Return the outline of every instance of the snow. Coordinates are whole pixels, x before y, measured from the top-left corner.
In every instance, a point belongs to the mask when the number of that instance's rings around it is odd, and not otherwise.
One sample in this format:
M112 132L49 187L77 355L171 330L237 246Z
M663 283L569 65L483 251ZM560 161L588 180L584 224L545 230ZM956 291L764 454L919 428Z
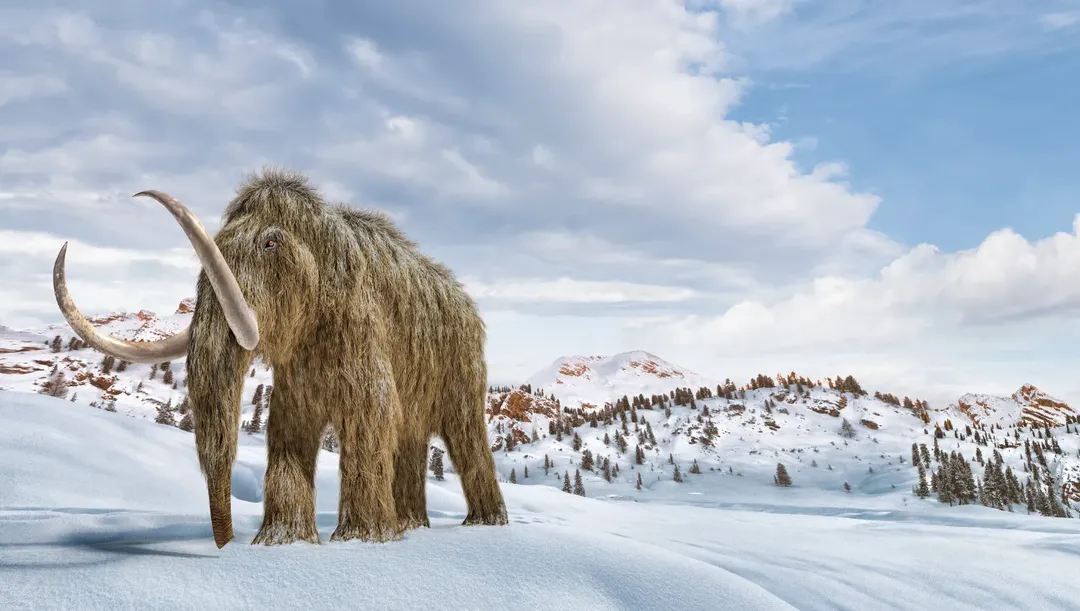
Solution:
M604 512L606 504L566 495L551 488L508 488L515 523L510 527L461 527L465 507L454 479L432 484L428 499L434 528L409 534L401 543L375 545L356 542L267 548L245 545L258 528L260 505L234 498L237 540L219 552L212 542L205 501L205 489L194 458L193 437L176 429L39 396L0 392L0 461L9 467L0 476L3 504L0 508L0 570L19 577L0 589L0 608L114 609L177 608L349 608L560 609L570 604L587 609L647 608L663 600L683 609L791 609L781 600L739 576L664 547L566 522L574 514ZM322 453L318 479L318 523L326 541L335 524L337 471L334 454ZM259 445L243 446L238 477L264 468Z
M1080 521L1001 512L977 506L951 507L899 493L842 493L806 483L793 468L796 486L786 490L758 483L748 456L743 477L707 472L680 485L664 479L643 490L585 479L590 499L566 494L542 482L542 468L536 466L526 485L502 484L513 523L507 527L461 527L465 506L455 476L427 483L432 529L409 532L401 542L378 545L357 542L267 547L247 545L259 526L264 450L261 436L242 434L233 499L236 540L220 551L213 545L203 482L194 453L193 436L175 428L38 395L0 391L0 609L374 608L379 609L852 609L1080 609L1072 582L1080 567ZM334 527L337 483L336 454L323 452L319 460L317 509L320 532L327 542ZM539 452L499 454L500 470Z
M144 364L103 375L99 352L66 349L72 330L58 325L30 332L0 328L0 570L0 608L403 608L772 609L1080 609L1066 585L1080 567L1080 520L1029 516L1022 504L1011 513L975 505L953 507L911 494L918 475L910 460L912 443L934 446L935 426L946 428L940 450L961 452L977 478L983 476L976 449L988 460L995 447L1021 481L1026 480L1024 442L1050 447L1044 429L1016 425L1022 418L1051 424L1060 453L1046 451L1049 477L1080 501L1080 426L1062 426L1075 411L1030 385L1009 397L968 394L942 409L930 408L928 425L910 410L873 397L816 386L784 385L695 400L697 404L638 409L627 427L627 453L619 452L614 441L624 424L580 424L560 440L548 431L561 406L597 415L618 398L667 394L678 388L716 390L717 383L644 351L560 358L528 380L533 391L495 389L489 396L489 435L513 524L508 528L460 527L466 508L450 463L445 481L428 480L428 503L433 529L410 532L402 542L376 546L357 542L265 548L247 545L260 525L265 454L264 435L243 433L232 475L236 541L220 551L212 542L205 489L190 434L152 421L168 400L175 407L185 395L183 359L171 363L176 389ZM190 322L190 302L168 317L145 312L99 316L99 329L123 338L154 339L179 330ZM337 454L320 453L317 504L320 531L326 541L336 522ZM257 362L243 387L243 419L251 418L255 387L274 384L272 371ZM34 395L55 365L67 374L70 401ZM587 499L561 492L562 478L581 469ZM795 482L789 489L772 485L777 463L783 463ZM606 456L620 471L606 482L598 463ZM979 447L965 429L969 425L993 442ZM585 448L594 454L598 467L580 469ZM56 354L45 343L59 333L65 347ZM657 440L639 443L638 432L650 427ZM94 408L115 396L117 413ZM854 437L839 435L843 419L853 425ZM645 452L644 465L632 464L638 443ZM517 447L506 451L506 437L516 428ZM703 443L707 422L716 427L710 443ZM672 481L677 464L685 481Z

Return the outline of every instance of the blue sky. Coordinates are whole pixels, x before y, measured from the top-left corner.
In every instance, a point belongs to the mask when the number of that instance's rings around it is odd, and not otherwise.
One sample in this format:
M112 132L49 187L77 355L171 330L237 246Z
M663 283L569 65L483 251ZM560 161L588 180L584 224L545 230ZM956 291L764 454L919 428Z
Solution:
M878 193L883 201L868 225L908 244L928 242L949 250L974 247L995 229L1008 225L1027 238L1040 238L1068 228L1077 210L1076 172L1080 165L1080 151L1073 138L1080 133L1080 79L1080 53L1074 40L1080 33L1075 24L1080 2L1028 4L1058 11L1029 10L1016 15L1006 6L1023 7L1022 3L991 3L987 20L976 26L970 19L940 19L939 34L956 33L958 40L931 51L918 49L931 27L887 43L854 38L843 52L866 56L856 67L835 56L809 66L747 61L748 72L755 83L734 117L775 124L775 137L804 143L794 157L807 165L838 158L850 164L852 185ZM1019 33L1012 46L1000 39L971 42L981 37L971 30L994 32L995 14L1002 21L1017 21ZM979 44L1007 47L1008 52L974 53ZM1073 23L1054 28L1042 22L1046 15L1058 15L1058 23ZM798 12L787 16L790 29L801 19ZM870 19L865 15L850 17L852 23ZM911 54L910 60L897 62L896 57Z
M161 210L129 194L153 187L185 200L212 230L241 176L270 163L303 169L331 199L384 209L428 252L451 266L480 303L489 324L489 364L495 382L519 381L559 356L646 349L705 374L742 379L761 372L794 371L818 377L850 371L872 387L944 401L968 390L1010 392L1026 381L1080 401L1075 343L1080 334L1080 241L1076 237L1078 100L1080 1L912 0L898 4L857 0L551 0L524 4L479 0L379 3L131 2L58 0L29 6L0 2L0 134L0 324L26 328L59 319L48 282L52 259L65 240L73 297L86 311L170 310L191 292L198 266L182 233Z

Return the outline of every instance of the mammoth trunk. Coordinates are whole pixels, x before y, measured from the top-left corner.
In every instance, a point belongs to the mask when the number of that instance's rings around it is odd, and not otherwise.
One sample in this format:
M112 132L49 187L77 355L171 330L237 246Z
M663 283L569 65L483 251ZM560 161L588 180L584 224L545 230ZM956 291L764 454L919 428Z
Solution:
M187 377L188 397L194 415L196 446L202 472L206 476L213 535L218 548L222 547L233 538L231 506L231 469L236 456L240 415L241 396L245 373L251 362L252 354L239 346L231 333L217 300L206 285L204 278L200 278L198 296L191 327L191 344L187 359Z

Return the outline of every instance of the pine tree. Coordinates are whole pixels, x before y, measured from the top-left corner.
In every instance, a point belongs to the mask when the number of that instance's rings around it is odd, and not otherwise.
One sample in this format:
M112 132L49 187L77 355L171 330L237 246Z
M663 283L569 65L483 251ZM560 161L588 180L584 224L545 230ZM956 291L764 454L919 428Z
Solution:
M340 444L337 438L333 426L327 426L324 433L321 445L323 449L329 452L337 452Z
M673 475L673 481L679 483L683 482L682 474L678 465L679 464L675 464Z
M262 431L262 416L263 406L261 402L255 405L250 422L249 423L248 432L254 434Z
M41 394L62 399L67 397L68 389L64 371L55 366L49 377L43 382L38 392Z
M192 412L189 410L185 413L184 413L178 425L179 428L184 431L189 432L193 431L194 427L193 416Z
M643 486L642 477L641 472L638 472L637 477L636 488L637 490L641 490Z
M549 471L551 467L551 462L548 455L545 454L543 468L544 468L545 476L549 474Z
M610 461L607 457L604 457L603 462L603 469L602 471L604 479L608 482L612 482L612 474L611 470Z
M782 463L778 463L774 477L774 483L778 486L788 487L792 485L792 481L786 469Z
M516 470L512 468L509 478L509 482L516 485L517 481L516 474Z
M926 498L930 493L929 485L926 479L926 472L921 462L915 462L918 467L919 478L919 482L915 488L914 493L920 498Z
M855 431L853 427L847 419L843 419L842 421L840 433L841 436L847 438L851 438L855 437Z
M581 455L581 468L590 471L593 469L594 457L590 449L584 449Z
M174 426L176 425L173 410L170 406L166 405L166 406L158 408L158 412L154 422L165 425Z
M62 343L61 337L59 335L55 335L51 343L51 349L53 353L57 353L61 351Z
M564 471L564 475L563 482L562 491L566 493L571 493L572 491L571 485L569 477L568 472Z
M523 478L526 479L528 478L528 467L526 464L523 468Z
M851 491L851 487L849 483L845 482L843 485L843 487L846 492L850 492Z
M937 474L937 479L938 497L940 502L949 504L951 506L955 500L953 492L954 486L951 476L951 469L947 469L945 465L941 465L938 469Z
M692 465L689 470L689 473L696 474L701 474L701 470L696 459L694 459Z
M443 458L444 450L433 446L429 464L429 468L433 473L437 481L444 481L444 469Z
M130 363L125 360L121 360L116 366L116 372L125 372Z
M154 363L151 368L149 378L151 380L155 379L158 372L159 366L157 363Z
M581 476L580 470L576 470L574 485L573 490L573 494L584 497L586 495Z
M256 388L253 395L251 402L252 406L258 404L262 401L264 390L264 384L259 384Z

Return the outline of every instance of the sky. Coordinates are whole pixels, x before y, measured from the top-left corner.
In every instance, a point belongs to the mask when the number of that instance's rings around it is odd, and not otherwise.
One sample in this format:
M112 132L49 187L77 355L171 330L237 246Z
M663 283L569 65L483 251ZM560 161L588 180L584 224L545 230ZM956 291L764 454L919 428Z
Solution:
M548 0L525 3L472 0L380 3L165 0L161 2L40 0L33 7L8 0L0 5L0 324L25 329L61 320L50 287L51 263L66 240L71 294L85 312L147 309L167 314L192 293L199 265L181 230L158 204L129 196L143 189L163 189L189 204L212 232L241 178L269 163L305 171L330 200L383 210L426 252L449 265L477 300L487 321L489 370L494 383L517 383L565 354L609 354L641 348L704 375L741 382L758 373L796 372L816 378L851 373L871 388L948 403L964 392L1010 393L1026 382L1080 403L1080 219L1079 175L1080 0L910 0L897 4L856 0Z

